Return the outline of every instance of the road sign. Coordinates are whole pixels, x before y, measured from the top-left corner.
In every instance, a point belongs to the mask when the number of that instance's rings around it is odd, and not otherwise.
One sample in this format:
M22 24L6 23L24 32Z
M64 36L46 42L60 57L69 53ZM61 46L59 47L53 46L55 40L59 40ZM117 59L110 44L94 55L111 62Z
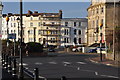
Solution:
M16 34L9 34L8 37L10 39L16 39Z

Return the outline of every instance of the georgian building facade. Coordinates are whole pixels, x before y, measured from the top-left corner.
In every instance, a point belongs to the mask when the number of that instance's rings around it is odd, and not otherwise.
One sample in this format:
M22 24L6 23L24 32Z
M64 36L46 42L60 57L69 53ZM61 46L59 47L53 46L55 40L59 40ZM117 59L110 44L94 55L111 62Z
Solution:
M100 43L101 38L100 35L101 31L102 33L102 42L107 44L108 45L109 45L109 41L110 37L112 40L113 30L114 26L120 26L120 21L119 23L120 18L119 13L120 15L120 2L119 2L120 0L116 0L115 4L115 8L114 7L114 3L113 1L115 0L110 1L104 0L92 0L92 2L88 9L87 8L88 12L88 33L87 38L88 36L87 40L88 38L87 42L88 40L87 44L90 45L94 44L95 43ZM100 27L101 23L103 25L101 29ZM115 20L115 25L114 23ZM115 9L115 13L114 12ZM114 17L115 14L115 18Z
M62 17L62 12L63 11L59 10L59 13L39 13L36 11L33 13L32 11L28 11L28 13L27 14L23 14L23 40L25 43L32 42L38 42L42 44L55 45L61 45L59 44L60 42L60 21ZM2 39L7 39L7 33L6 16L9 16L9 20L8 25L9 34L11 34L15 33L16 35L16 40L17 42L20 37L20 21L16 19L21 15L17 14L13 14L9 13L8 15L4 14L3 17L2 26L3 24L2 31Z
M28 11L28 13L27 14L23 14L23 40L25 43L32 42L36 42L47 45L47 44L49 45L62 46L77 45L79 46L86 45L87 41L87 34L86 36L87 28L87 19L85 18L63 18L62 20L62 12L60 9L59 13L39 13L36 11L33 13L32 11ZM7 39L7 29L9 30L8 34L16 34L16 41L18 41L20 37L20 21L16 19L18 19L20 15L18 14L13 14L9 13L8 15L4 14L3 17L2 26L3 24L2 31L2 39ZM7 27L6 16L9 16L8 29Z
M81 46L86 45L87 41L87 34L86 36L87 28L88 25L87 24L87 19L85 18L63 18L61 21L61 36L62 34L61 39L61 46L68 46L72 45L77 46Z

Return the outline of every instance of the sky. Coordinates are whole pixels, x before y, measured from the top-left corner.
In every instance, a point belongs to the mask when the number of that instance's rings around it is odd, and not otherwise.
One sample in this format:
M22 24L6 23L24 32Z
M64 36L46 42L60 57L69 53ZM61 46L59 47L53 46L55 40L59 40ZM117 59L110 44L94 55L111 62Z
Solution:
M59 10L62 10L63 12L63 17L66 18L83 18L87 16L87 8L89 7L90 3L91 2L23 2L23 13L27 13L28 11L29 10L34 11L38 11L40 13L47 12L45 13L53 12L58 13ZM3 14L10 13L17 13L15 14L19 13L19 2L3 2L4 7L3 8Z

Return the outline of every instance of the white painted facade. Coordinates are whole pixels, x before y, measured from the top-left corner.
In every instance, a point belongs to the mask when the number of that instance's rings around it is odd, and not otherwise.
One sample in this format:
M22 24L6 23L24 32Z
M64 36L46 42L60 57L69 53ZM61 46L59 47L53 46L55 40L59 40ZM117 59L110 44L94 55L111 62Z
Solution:
M61 36L62 34L61 39L61 46L71 46L69 45L79 46L86 45L87 41L87 35L86 31L87 33L87 28L88 24L87 23L87 19L85 18L63 18L61 21Z

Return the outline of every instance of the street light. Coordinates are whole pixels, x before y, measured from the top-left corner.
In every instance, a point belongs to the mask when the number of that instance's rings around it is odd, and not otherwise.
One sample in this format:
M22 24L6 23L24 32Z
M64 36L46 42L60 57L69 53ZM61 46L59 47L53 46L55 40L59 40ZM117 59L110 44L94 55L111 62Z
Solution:
M101 37L100 42L100 61L102 61L102 34L103 36L102 31L103 24L100 24L100 39Z
M17 20L18 26L18 52L19 54L20 46L20 38L19 34L20 32L19 28L20 18L19 17L15 20Z
M9 40L8 36L9 34L9 30L8 26L9 18L10 17L6 16L7 28L7 48L9 45Z
M115 1L117 0L114 0L114 9L113 22L113 49L114 61L115 59L115 24L116 20L115 22L116 17L115 19L116 15L116 5Z
M20 18L19 17L15 20L17 20L18 26L18 41L19 43L19 38L20 32L19 28Z
M20 35L21 39L20 40L20 63L19 74L19 78L22 80L23 80L23 65L22 52L22 42L23 36L22 35L23 31L22 22L23 18L22 20L22 16L23 12L22 14L23 9L21 8L23 8L22 4L22 0L20 0L20 26L21 30Z

